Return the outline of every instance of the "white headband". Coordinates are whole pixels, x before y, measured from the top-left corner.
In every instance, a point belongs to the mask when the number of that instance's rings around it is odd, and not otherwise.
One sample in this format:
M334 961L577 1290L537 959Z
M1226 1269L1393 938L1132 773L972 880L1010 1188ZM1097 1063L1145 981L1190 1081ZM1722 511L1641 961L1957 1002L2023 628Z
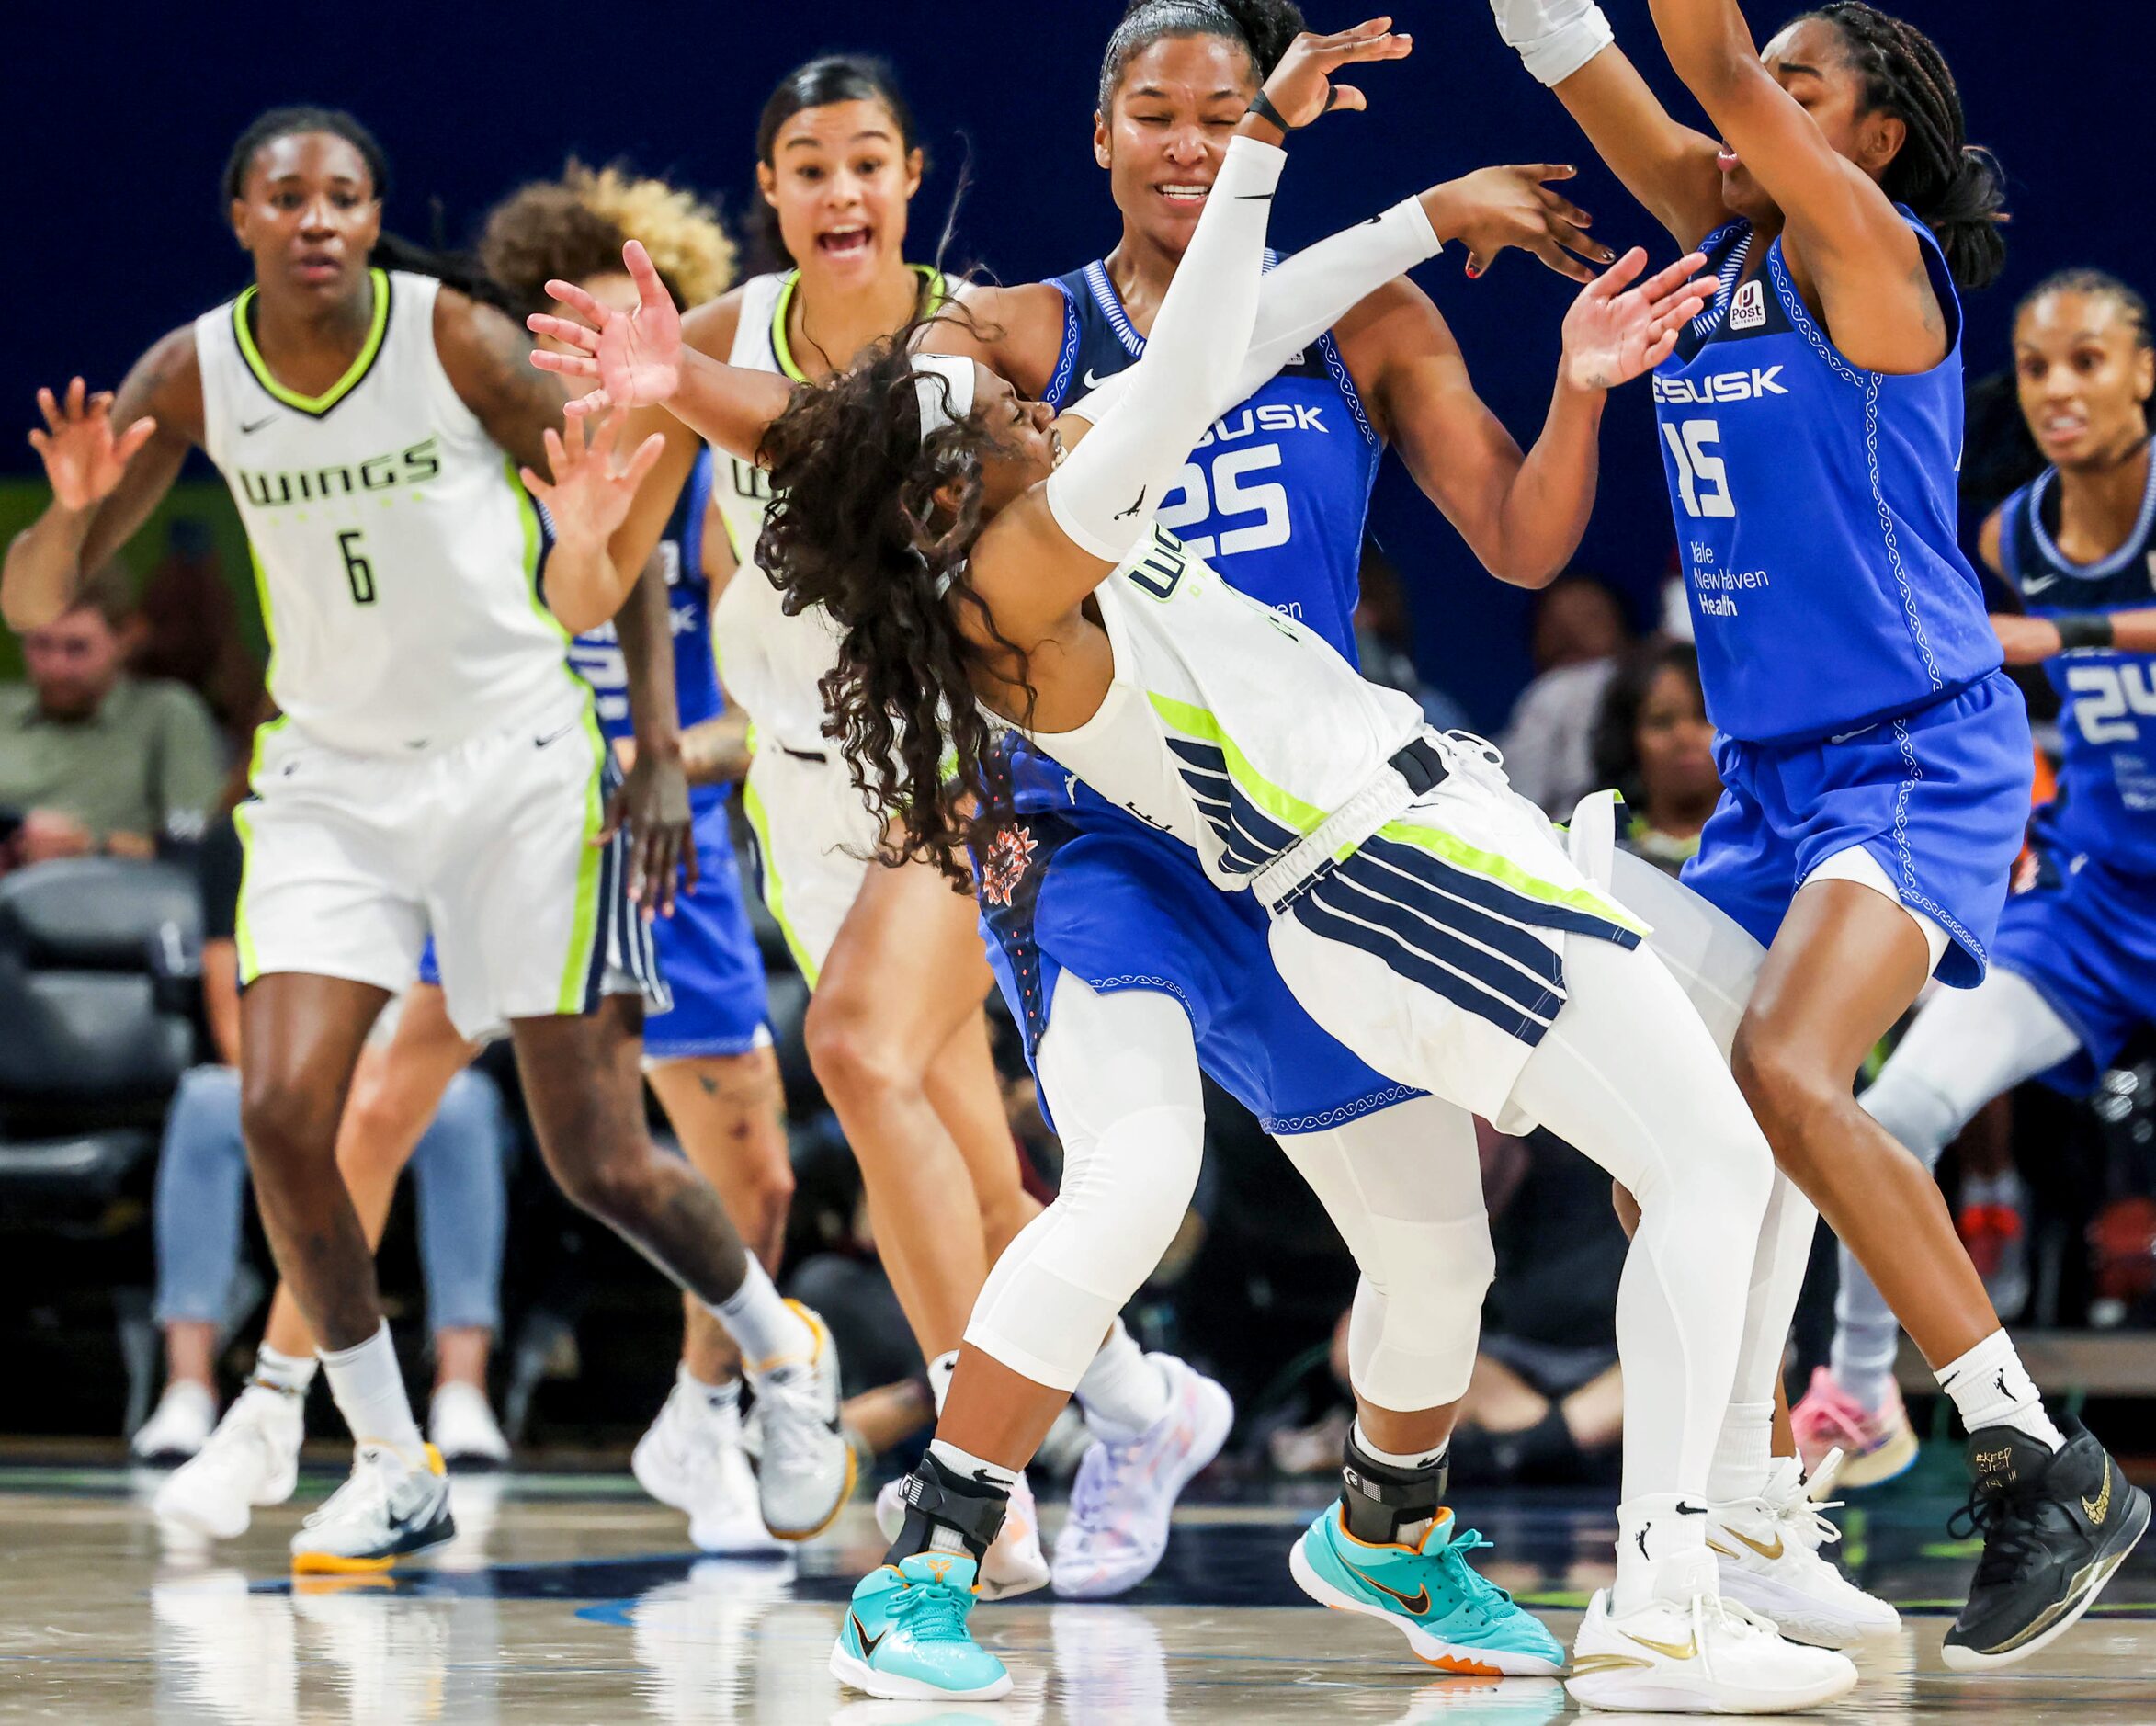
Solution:
M916 355L911 363L915 383L923 441L946 426L970 415L974 403L976 369L974 361L967 357L946 355ZM938 387L938 379L948 385L948 389Z

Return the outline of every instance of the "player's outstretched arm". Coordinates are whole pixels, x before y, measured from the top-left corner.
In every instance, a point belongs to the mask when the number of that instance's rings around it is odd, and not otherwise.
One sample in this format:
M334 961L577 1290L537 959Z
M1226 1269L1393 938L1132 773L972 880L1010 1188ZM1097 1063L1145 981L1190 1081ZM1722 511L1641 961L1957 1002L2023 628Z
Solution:
M186 325L165 336L138 360L117 392L89 392L79 376L61 393L40 388L37 398L44 424L28 434L52 491L51 503L11 541L0 578L0 613L17 632L43 627L69 609L85 573L97 569L126 543L168 491L191 444L201 437L201 401L192 328Z
M1553 89L1603 159L1637 199L1688 250L1729 218L1722 202L1716 141L1673 119L1615 41L1609 26L1595 0L1490 0L1501 34L1537 79Z

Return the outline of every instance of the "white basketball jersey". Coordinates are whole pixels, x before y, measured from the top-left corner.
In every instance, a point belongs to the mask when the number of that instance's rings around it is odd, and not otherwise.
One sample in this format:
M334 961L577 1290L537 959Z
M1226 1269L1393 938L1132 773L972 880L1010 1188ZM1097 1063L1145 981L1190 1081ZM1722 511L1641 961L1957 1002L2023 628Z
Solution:
M248 535L271 653L268 688L283 713L310 739L356 754L401 755L442 747L515 722L582 687L565 664L566 635L541 603L536 587L542 542L539 516L507 457L457 394L435 350L433 322L438 283L427 277L374 269L372 328L350 371L321 397L305 398L275 380L255 347L250 323L255 289L195 322L208 452L227 481Z
M1232 587L1157 525L1147 540L1094 591L1114 656L1113 684L1095 715L1076 731L1031 733L1035 743L1098 793L1194 846L1216 885L1246 888L1254 870L1310 833L1370 783L1398 750L1426 731L1426 721L1412 697L1368 683L1318 633Z

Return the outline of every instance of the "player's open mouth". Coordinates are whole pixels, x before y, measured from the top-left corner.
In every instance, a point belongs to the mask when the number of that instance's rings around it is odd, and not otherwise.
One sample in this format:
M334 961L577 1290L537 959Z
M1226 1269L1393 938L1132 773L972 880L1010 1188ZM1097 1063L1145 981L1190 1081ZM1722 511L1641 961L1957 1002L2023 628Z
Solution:
M2072 441L2087 432L2089 421L2084 414L2070 413L2045 416L2040 422L2041 435L2047 443L2065 443Z
M1718 167L1722 174L1729 175L1742 165L1742 161L1736 153L1724 145L1719 152L1717 161Z
M872 233L867 226L853 226L832 231L818 236L817 246L824 255L835 258L855 258L867 255L872 244Z
M1209 186L1183 183L1158 184L1154 188L1161 197L1172 203L1181 204L1195 209L1202 206L1209 191Z

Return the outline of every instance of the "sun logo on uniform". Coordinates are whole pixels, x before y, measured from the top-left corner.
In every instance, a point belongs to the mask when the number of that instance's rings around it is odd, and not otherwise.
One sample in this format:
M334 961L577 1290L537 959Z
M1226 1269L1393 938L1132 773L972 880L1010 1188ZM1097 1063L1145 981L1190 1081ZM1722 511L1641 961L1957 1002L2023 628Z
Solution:
M990 904L1007 907L1029 866L1038 842L1023 826L1013 824L1001 827L993 842L982 870L982 894Z

